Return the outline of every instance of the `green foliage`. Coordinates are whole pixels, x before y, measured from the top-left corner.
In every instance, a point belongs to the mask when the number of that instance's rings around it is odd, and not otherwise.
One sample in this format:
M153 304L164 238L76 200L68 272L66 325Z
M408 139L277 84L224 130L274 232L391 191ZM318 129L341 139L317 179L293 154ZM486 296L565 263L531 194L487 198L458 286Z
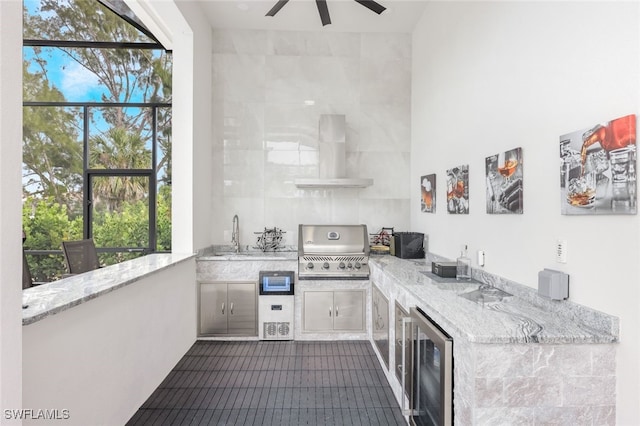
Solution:
M52 40L59 40L137 42L153 42L150 39L95 0L71 0L62 2L58 0L40 0L40 9L42 13L31 15L25 12L24 38ZM163 79L153 71L154 51L145 49L90 49L65 47L60 49L76 62L96 75L107 90L103 95L102 102L129 102L134 101L133 97L141 95L143 103L153 99L157 100L163 93L161 87Z
M58 203L51 197L41 200L29 196L23 204L23 227L26 237L24 244L25 250L60 250L62 240L74 240L82 238L82 218L70 219L66 207ZM32 275L35 281L50 281L60 278L65 269L63 255L56 255L34 256L30 255L27 257Z
M23 203L23 227L27 238L24 244L25 250L60 250L62 241L82 239L82 216L70 220L66 206L54 202L52 198L41 200L31 197ZM143 200L124 204L119 212L101 212L96 215L94 222L94 233L93 237L97 247L116 247L143 248L148 253L148 225L149 214L148 206ZM64 258L61 254L35 255L28 255L29 266L35 281L50 281L60 278L65 271ZM158 197L157 218L158 250L168 252L171 248L171 206L170 189L162 187ZM140 256L142 252L100 253L101 265L107 265L117 263Z
M85 118L81 107L25 106L23 110L23 223L27 239L24 245L27 250L60 250L61 241L83 239L83 131ZM79 99L66 99L64 93L49 78L53 71L60 72L75 62L97 77L102 102L171 102L172 54L159 50L136 49L75 48L60 46L56 47L26 47L23 65L23 97L25 101L67 102ZM149 247L149 177L133 176L98 176L92 179L93 237L99 249L120 247L143 248L145 252L171 250L171 107L160 107L155 123L157 131L158 159L155 169L159 185L157 199L157 247ZM95 0L25 0L39 3L39 11L33 14L24 8L24 39L135 42L151 42L147 37ZM90 169L152 169L151 154L148 148L154 122L151 108L90 107L88 121L90 132L88 156ZM60 277L65 270L62 254L50 255L27 255L34 281L50 281ZM100 253L101 262L105 265L136 257L141 253L110 253ZM61 64L50 59L62 51L69 60ZM52 70L59 65L61 70Z
M55 202L66 205L72 211L81 199L82 181L82 145L78 141L77 109L58 107L24 107L23 112L23 180L29 194L37 194L45 198L52 197ZM52 88L46 79L44 73L29 74L27 61L23 64L24 98L29 100L36 92L46 101L64 101L64 96L56 89Z
M123 203L119 212L108 212L108 211L96 213L94 220L94 233L93 237L95 242L98 247L124 247L145 248L149 246L148 236L149 220L148 206L141 201L131 203L127 202ZM105 253L100 256L104 265L117 263L141 255L138 253Z
M89 159L91 168L100 169L145 169L150 167L151 154L139 134L130 132L125 128L115 127L108 130L105 134L91 138L90 143L90 154ZM147 198L149 191L148 178L132 176L114 176L112 177L96 179L93 184L93 192L94 206L104 205L107 210L112 212L119 210L124 202L138 201Z
M171 245L172 220L171 215L171 188L167 185L160 187L157 200L157 211L156 209L157 217L157 241L158 251L171 251Z

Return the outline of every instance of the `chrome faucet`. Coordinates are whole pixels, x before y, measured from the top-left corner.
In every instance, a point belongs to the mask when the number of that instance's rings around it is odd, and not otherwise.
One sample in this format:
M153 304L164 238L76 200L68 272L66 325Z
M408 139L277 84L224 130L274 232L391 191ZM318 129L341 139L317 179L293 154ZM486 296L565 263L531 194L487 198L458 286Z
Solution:
M239 231L239 219L237 214L233 216L232 243L234 246L236 255L240 250Z

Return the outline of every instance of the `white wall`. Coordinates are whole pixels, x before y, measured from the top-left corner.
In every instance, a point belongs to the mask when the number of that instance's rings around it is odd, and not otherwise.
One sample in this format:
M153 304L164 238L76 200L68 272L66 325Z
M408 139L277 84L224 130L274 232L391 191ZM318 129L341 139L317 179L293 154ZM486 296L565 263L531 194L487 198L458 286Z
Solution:
M68 410L69 418L63 424L76 425L123 425L128 421L196 340L196 292L195 259L192 258L129 285L37 322L23 327L23 379L25 408ZM33 424L42 423L34 419Z
M21 268L15 266L21 264L21 193L20 189L22 144L22 70L21 65L22 23L22 1L0 1L0 204L0 411L0 424L16 424L5 419L4 409L18 409L22 407L21 376L22 367L21 282Z
M200 2L187 0L176 2L170 1L144 2L137 0L125 0L132 10L173 54L172 109L173 113L172 132L172 251L183 253L192 252L210 245L213 222L211 187L212 174L211 161L212 154L211 139L212 130L211 121L211 28L204 16Z
M212 230L216 219L213 215L213 203L211 185L213 173L211 165L212 154L211 91L212 31L210 25L206 20L199 1L182 1L177 3L180 11L188 23L190 30L189 34L184 33L176 34L176 38L180 42L174 46L174 85L173 94L174 128L183 129L180 133L173 135L173 163L176 168L176 161L180 161L179 169L175 170L174 177L179 184L178 190L182 193L188 194L188 199L179 199L174 206L174 217L173 226L176 231L172 237L174 241L182 241L185 237L184 231L188 231L189 236L186 242L194 250L206 247L212 244ZM179 222L184 219L191 222L191 228L182 230ZM174 251L184 251L174 247Z
M559 136L610 119L640 112L640 6L633 2L431 2L413 34L412 160L411 167L411 229L429 234L431 251L453 259L458 255L461 244L468 244L473 255L478 248L486 251L486 270L532 287L537 287L537 272L546 267L562 270L571 275L571 300L619 317L622 326L618 357L618 425L631 425L640 422L640 357L639 228L639 216L564 216L560 214L559 175ZM522 146L524 169L524 215L489 215L485 213L485 188L484 163L486 156ZM449 215L446 210L445 170L463 164L470 164L470 215ZM418 195L420 175L437 173L437 214L421 213ZM568 240L567 264L555 263L555 241L560 238Z
M411 61L411 38L409 34L384 34L280 31L214 30L213 80L214 170L213 184L216 223L214 229L214 243L230 244L233 215L240 215L241 245L256 245L256 232L276 226L286 231L286 245L297 245L297 232L299 223L365 223L372 233L384 226L404 230L408 228L409 191L406 183L409 178ZM328 113L345 114L347 127L346 144L346 173L348 177L374 178L373 186L363 189L297 189L293 183L296 178L317 178L319 174L318 139L319 116Z

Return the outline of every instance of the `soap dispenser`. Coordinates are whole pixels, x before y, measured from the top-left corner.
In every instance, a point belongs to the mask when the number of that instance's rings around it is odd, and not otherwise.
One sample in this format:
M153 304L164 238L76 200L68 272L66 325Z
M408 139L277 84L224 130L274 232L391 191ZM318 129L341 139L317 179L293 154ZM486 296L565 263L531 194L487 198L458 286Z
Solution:
M457 258L456 272L456 276L457 280L463 280L467 281L471 279L471 260L467 256L467 245L463 245L461 252L460 257Z

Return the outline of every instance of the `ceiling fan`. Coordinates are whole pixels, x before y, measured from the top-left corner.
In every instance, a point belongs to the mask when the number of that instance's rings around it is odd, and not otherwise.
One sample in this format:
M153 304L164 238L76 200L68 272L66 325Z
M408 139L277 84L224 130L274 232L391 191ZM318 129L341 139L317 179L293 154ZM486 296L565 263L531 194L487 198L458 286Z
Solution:
M316 3L322 24L324 26L331 24L331 21L327 5L326 0L316 0ZM358 3L364 6L377 14L381 14L386 8L373 0L354 0ZM280 10L289 0L278 0L276 4L272 8L265 16L275 16Z

